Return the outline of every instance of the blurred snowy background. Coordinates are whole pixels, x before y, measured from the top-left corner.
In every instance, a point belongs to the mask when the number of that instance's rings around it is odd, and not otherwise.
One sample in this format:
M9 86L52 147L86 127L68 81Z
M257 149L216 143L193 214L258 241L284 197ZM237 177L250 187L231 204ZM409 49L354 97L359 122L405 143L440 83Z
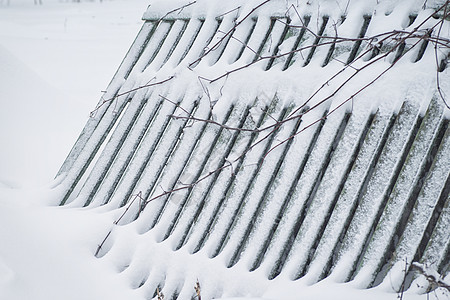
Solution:
M12 187L34 187L48 184L54 177L82 129L91 111L95 106L101 95L101 90L105 89L128 49L142 24L141 17L148 4L147 0L126 0L82 1L78 3L66 0L42 0L43 5L35 5L33 0L0 0L0 185Z
M84 211L65 211L45 205L51 197L49 185L76 140L92 110L101 96L101 90L105 89L141 26L141 17L147 6L147 0L83 1L76 3L70 1L42 0L43 5L34 5L34 0L0 0L0 239L0 299L16 300L83 299L137 299L129 296L126 284L93 256L87 245L95 245L101 234L109 228L110 220L97 214Z

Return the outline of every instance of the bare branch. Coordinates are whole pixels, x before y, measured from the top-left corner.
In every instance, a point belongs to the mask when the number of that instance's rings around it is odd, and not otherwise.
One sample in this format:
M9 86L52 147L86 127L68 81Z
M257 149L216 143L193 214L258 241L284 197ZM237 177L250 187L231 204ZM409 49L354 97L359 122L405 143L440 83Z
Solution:
M193 1L180 7L172 10L168 12L162 17L157 21L160 21L166 17L170 14L174 12L178 11L178 14L180 14L184 8L185 8L196 3L198 1Z
M441 99L447 108L450 108L449 104L447 102L440 86L440 75L439 77L440 69L440 64L438 56L438 42L440 39L442 29L444 22L440 22L440 26L439 26L434 48L435 54L435 58L437 70L436 75L436 87L439 95ZM445 6L444 11L444 16L443 18L444 20L446 15L447 17L449 13L448 9L448 6ZM448 42L446 46L448 47ZM447 3L450 2L450 1L447 1Z
M448 0L432 14L410 31L402 30L394 30L367 37L351 38L339 36L334 24L335 36L325 36L319 35L305 25L297 9L292 5L288 10L293 8L302 24L301 26L294 26L280 20L285 26L304 29L321 42L311 45L304 46L294 50L269 56L261 56L243 42L232 36L237 27L249 17L256 10L272 0L266 0L254 8L238 22L227 32L217 31L224 34L219 41L188 66L191 67L202 60L205 56L218 47L228 37L235 39L253 52L257 57L254 61L226 72L212 79L198 76L198 81L209 100L211 109L216 99L212 99L206 84L211 84L234 73L247 68L254 64L269 59L275 59L294 54L312 48L326 46L336 46L341 43L358 42L367 42L368 46L350 63L345 63L333 57L344 65L324 81L302 104L297 107L284 119L277 120L267 113L273 122L261 128L242 128L234 127L212 120L211 117L204 119L195 117L177 103L159 94L162 99L171 103L183 111L187 115L170 115L171 118L207 123L228 130L255 134L264 133L259 138L245 149L234 160L225 159L225 163L220 167L199 175L190 183L175 184L170 190L163 190L160 194L144 199L141 192L134 196L122 214L113 224L117 225L135 202L139 200L139 208L136 219L149 203L182 190L190 190L203 181L227 168L231 169L232 176L240 170L233 170L233 163L242 160L248 152L277 134L282 126L291 121L296 122L305 115L336 96L345 87L356 80L362 71L366 70L378 62L387 59L392 54L399 53L388 67L375 73L372 79L343 100L335 107L323 116L306 124L286 138L278 142L265 152L257 164L257 168L261 167L266 157L273 151L309 128L321 122L351 101L353 105L355 98L386 74L409 52L423 42L434 42L434 52L437 69L436 79L437 91L448 109L450 107L440 86L439 71L439 58L438 51L439 47L450 49L450 39L441 37L444 20L449 15ZM127 95L140 89L162 84L174 78L172 76L164 80L154 83L144 85L122 93L101 102L93 112L97 111L101 106L121 96ZM344 80L328 91L326 95L315 101L313 105L309 106L313 98L317 98L320 92L330 86L347 71L351 71ZM431 26L425 28L425 24L442 9L444 17ZM97 256L113 229L111 229L98 247L95 255ZM374 53L374 49L378 49L376 54L367 61L363 60L369 53ZM168 13L164 17L173 12L184 8L197 2L194 1ZM200 300L200 286L197 280L196 292ZM409 43L407 49L403 51L403 45ZM239 9L239 7L226 13L230 13ZM348 1L345 10L347 10L350 1ZM220 94L225 85L220 88ZM433 33L437 27L437 34ZM448 289L448 285L443 287Z
M195 61L189 64L189 67L191 67L197 63L201 61L201 59L207 55L216 48L224 41L226 37L232 34L237 27L241 24L258 9L264 5L271 1L272 0L267 0L252 9L245 17L234 25L218 42Z
M190 117L191 115L191 113L189 112L180 105L177 103L160 94L159 95L160 97L166 101L170 102L170 103L179 108L184 112Z
M435 271L434 272L427 269L423 264L417 263L416 262L411 265L412 270L414 270L418 272L424 276L430 284L432 289L433 288L443 288L450 292L450 285L446 282L444 281L443 276L439 274Z
M139 90L142 89L154 86L163 84L169 81L175 77L176 76L170 76L170 77L166 79L155 83L143 85L138 87L119 94L118 94L111 98L104 100L100 103L97 106L90 114L92 118L98 110L104 105L109 102L111 102L116 99L120 97L125 95L129 95L129 94Z

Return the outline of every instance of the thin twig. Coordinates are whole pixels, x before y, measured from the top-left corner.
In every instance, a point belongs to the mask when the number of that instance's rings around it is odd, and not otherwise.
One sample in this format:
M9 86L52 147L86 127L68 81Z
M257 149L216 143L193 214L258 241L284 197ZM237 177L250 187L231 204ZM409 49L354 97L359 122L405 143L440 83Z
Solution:
M193 1L189 3L178 8L172 10L168 12L162 17L157 21L159 21L163 20L165 17L174 12L179 11L178 14L180 14L184 8L185 8L196 3L198 1Z
M122 93L118 94L111 98L104 100L99 104L97 106L90 114L92 116L104 105L107 103L111 102L116 99L120 97L125 95L129 95L129 94L139 90L142 89L154 86L163 84L169 81L175 77L176 76L171 76L166 79L158 82L137 87Z
M233 33L237 27L241 24L258 9L264 5L271 1L272 0L267 0L252 9L243 19L238 22L221 38L213 47L208 50L201 56L196 60L188 65L191 67L197 63L204 57L219 46L225 39L227 37Z

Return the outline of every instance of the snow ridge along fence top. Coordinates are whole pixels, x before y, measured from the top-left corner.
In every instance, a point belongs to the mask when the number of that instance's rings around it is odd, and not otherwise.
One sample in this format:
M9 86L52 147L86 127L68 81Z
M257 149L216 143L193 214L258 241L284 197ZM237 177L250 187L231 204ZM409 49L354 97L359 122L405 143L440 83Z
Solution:
M176 8L157 11L150 6L138 35L58 174L61 205L116 211L117 217L111 230L98 247L96 255L112 262L143 298L161 297L183 299L195 298L194 286L202 286L201 295L205 299L229 295L251 294L258 296L280 282L313 284L323 279L351 283L360 288L382 286L397 292L407 289L425 292L430 286L423 275L413 272L412 262L428 265L444 276L449 272L450 238L449 234L450 142L448 98L450 80L448 64L450 50L449 1L443 1L417 7L403 3L355 4L345 7L345 1L336 1L336 8L318 0L305 4L269 1L213 10L195 1Z

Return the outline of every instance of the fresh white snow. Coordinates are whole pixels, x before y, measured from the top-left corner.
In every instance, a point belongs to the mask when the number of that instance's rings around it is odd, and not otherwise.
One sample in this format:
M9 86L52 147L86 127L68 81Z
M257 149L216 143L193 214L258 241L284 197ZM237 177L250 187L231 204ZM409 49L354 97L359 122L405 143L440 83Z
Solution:
M109 265L104 264L94 257L95 245L105 235L110 224L109 217L90 211L72 210L56 207L47 207L42 205L52 195L46 190L16 190L0 188L0 299L19 300L33 299L37 300L52 299L139 299L131 293L126 281L120 279Z
M101 91L106 88L142 24L141 17L148 4L145 0L89 2L74 3L55 0L44 0L44 5L33 5L33 1L23 0L12 0L8 6L5 1L0 1L0 124L0 139L2 143L0 150L0 181L15 186L38 186L49 183L53 179L79 134L101 95Z
M70 210L47 206L52 200L53 194L50 190L53 179L89 116L89 112L94 109L102 90L106 87L142 24L141 17L147 6L146 1L138 0L71 3L52 0L44 0L44 6L33 5L33 1L22 0L0 1L0 138L1 142L0 153L0 299L20 300L35 299L134 299L126 282L117 277L111 266L106 265L94 257L95 247L110 227L110 219L101 214L80 210Z
M55 207L50 205L58 202L51 188L57 184L53 179L89 116L120 63L142 24L140 19L148 4L145 0L118 0L76 3L53 0L43 0L44 6L33 5L33 0L0 0L0 139L2 143L0 150L0 299L18 300L27 299L143 299L143 290L134 289L149 272L162 276L187 276L186 282L195 282L190 273L203 275L205 298L218 294L222 289L230 292L229 297L260 296L264 299L396 299L398 294L378 288L367 290L356 288L353 283L338 284L328 278L310 287L307 279L294 282L278 277L269 286L263 270L257 273L251 286L244 286L245 281L240 282L238 274L248 266L226 269L224 255L210 260L210 249L191 255L187 250L171 251L177 235L155 247L156 241L160 241L170 220L163 220L156 231L148 233L147 243L139 243L137 237L145 226L138 221L114 231L111 239L117 241L112 250L100 259L93 257L97 247L121 212L116 210L106 213L101 209L86 209L70 207ZM244 1L208 4L204 1L197 1L206 5L198 14L226 11ZM153 1L155 12L169 11L190 1ZM230 100L242 84L242 77L252 77L245 71L229 81ZM285 94L294 92L284 90L281 82L263 92L273 96L275 87ZM407 292L403 298L408 300L427 299L427 295L418 295ZM298 89L307 95L314 87L306 80ZM344 0L322 7L331 11L333 7L346 7ZM396 1L385 1L379 9L392 10ZM445 299L449 294L431 293L428 299ZM248 11L262 1L248 1L243 10ZM418 1L403 1L403 8L417 6ZM258 78L259 83L246 83L261 87L270 78ZM375 4L363 4L361 0L358 14ZM138 79L144 82L153 75L151 70ZM207 72L206 63L202 62L198 72ZM123 272L116 269L120 264L129 268ZM315 75L325 77L317 69L311 68ZM171 174L165 174L160 180L171 180ZM249 248L245 254L250 259L254 252ZM247 207L245 213L250 215L255 208ZM280 185L280 193L286 193L287 187ZM231 60L233 55L231 51L223 56ZM214 109L220 114L223 102ZM287 7L297 1L284 1ZM145 178L149 181L154 180L149 173ZM254 238L267 234L262 230ZM170 113L171 105L162 107ZM253 94L246 97L251 101L255 98ZM144 143L152 143L151 135ZM187 6L183 14L191 13ZM379 98L388 98L382 92ZM158 207L156 202L148 207ZM272 13L269 6L265 13ZM145 16L151 17L152 9ZM403 66L402 71L408 70L408 66ZM177 127L167 129L175 132ZM148 258L149 251L155 255ZM93 185L97 178L91 178ZM229 222L223 218L219 222ZM139 130L139 124L133 130Z

